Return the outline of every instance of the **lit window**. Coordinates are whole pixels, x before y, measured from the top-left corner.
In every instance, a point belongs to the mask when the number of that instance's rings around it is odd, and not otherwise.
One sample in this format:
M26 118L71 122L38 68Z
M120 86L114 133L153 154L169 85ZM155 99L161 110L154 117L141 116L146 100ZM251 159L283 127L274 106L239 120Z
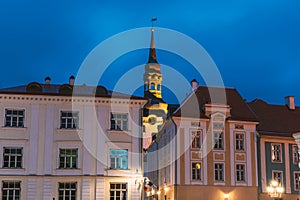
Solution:
M128 114L115 113L111 113L111 130L122 130L127 131L128 129Z
M21 182L19 181L2 181L2 200L20 200L21 188Z
M192 131L192 148L201 148L201 131Z
M63 129L77 129L79 128L78 124L79 120L79 112L63 111L61 111L61 121L60 128Z
M128 151L126 150L110 150L110 168L113 169L128 169Z
M298 164L299 162L300 157L299 159L300 156L298 150L298 146L297 145L293 145L292 147L293 149L293 153L292 151L293 157L293 162L294 164Z
M273 180L275 180L282 186L283 186L282 182L283 184L283 172L281 171L272 171L272 176Z
M239 182L245 182L245 165L243 164L237 164L236 167L236 181Z
M214 134L214 149L218 149L220 150L224 149L224 143L223 134L224 136L223 132L221 132L215 131Z
M6 168L22 168L22 157L23 155L22 150L24 149L20 148L10 148L4 147L3 150L4 153L3 158L3 167Z
M59 149L59 168L66 169L75 169L79 167L77 167L78 153L78 149Z
M24 120L25 110L18 110L6 109L5 112L5 127L16 127L23 128L24 126Z
M77 187L77 183L75 182L71 182L69 183L59 183L58 191L59 193L59 200L76 200L77 198L76 199Z
M125 183L110 183L110 200L127 200L127 184Z
M271 148L272 162L281 162L281 156L282 158L281 151L282 153L281 148L281 144L271 144Z
M244 150L245 144L244 146L245 142L245 137L244 133L236 133L235 136L235 144L236 144L235 146L236 150Z
M215 172L214 175L215 181L224 181L224 164L220 163L216 163L215 166L215 170L214 168Z
M201 180L201 163L197 163L199 162L195 163L192 163L192 180Z
M294 182L295 186L294 186L296 191L300 191L300 172L296 172L294 175Z

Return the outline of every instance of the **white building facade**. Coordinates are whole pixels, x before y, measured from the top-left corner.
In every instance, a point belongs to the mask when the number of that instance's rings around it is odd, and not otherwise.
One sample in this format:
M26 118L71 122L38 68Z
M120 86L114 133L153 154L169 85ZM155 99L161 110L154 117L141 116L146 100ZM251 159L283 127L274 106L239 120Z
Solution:
M108 199L114 200L141 199L142 195L142 188L140 182L143 175L142 165L141 112L146 100L138 97L120 96L114 96L104 88L100 91L96 90L95 95L78 95L74 97L70 92L73 88L73 84L57 85L32 83L26 86L5 89L0 91L0 140L0 175L1 185L0 196L4 199L16 199L30 200L43 199L47 200ZM93 90L86 86L82 86L81 91Z

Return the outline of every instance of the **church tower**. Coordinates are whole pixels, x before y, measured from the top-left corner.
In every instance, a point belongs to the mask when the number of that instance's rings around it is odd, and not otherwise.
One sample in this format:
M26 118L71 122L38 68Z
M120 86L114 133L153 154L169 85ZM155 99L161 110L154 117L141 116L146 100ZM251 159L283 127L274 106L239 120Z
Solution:
M162 75L160 71L160 66L157 61L156 56L156 52L154 40L154 28L151 28L151 38L149 54L148 62L145 66L144 81L144 95L148 95L145 93L151 93L157 98L162 98Z
M155 138L159 130L161 125L164 123L168 113L168 104L162 100L162 75L160 69L160 65L157 60L156 56L156 52L154 40L154 28L151 28L151 38L150 45L148 62L145 66L145 70L143 78L144 82L144 97L148 99L148 101L144 108L143 123L143 149L147 149L152 142L153 138Z

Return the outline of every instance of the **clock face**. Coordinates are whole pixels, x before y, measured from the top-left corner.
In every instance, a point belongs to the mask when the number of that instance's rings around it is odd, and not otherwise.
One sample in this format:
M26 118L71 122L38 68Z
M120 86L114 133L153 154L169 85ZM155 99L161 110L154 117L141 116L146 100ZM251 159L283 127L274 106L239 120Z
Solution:
M154 117L150 117L148 122L150 123L148 124L154 125L156 122L156 118Z

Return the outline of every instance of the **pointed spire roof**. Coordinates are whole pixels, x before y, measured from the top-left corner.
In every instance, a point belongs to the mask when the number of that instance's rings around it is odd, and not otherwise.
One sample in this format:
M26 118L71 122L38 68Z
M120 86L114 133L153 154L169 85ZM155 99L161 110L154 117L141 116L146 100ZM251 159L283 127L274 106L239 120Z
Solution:
M148 63L158 63L156 57L156 52L154 40L154 28L151 28L151 38L150 47L149 56Z

